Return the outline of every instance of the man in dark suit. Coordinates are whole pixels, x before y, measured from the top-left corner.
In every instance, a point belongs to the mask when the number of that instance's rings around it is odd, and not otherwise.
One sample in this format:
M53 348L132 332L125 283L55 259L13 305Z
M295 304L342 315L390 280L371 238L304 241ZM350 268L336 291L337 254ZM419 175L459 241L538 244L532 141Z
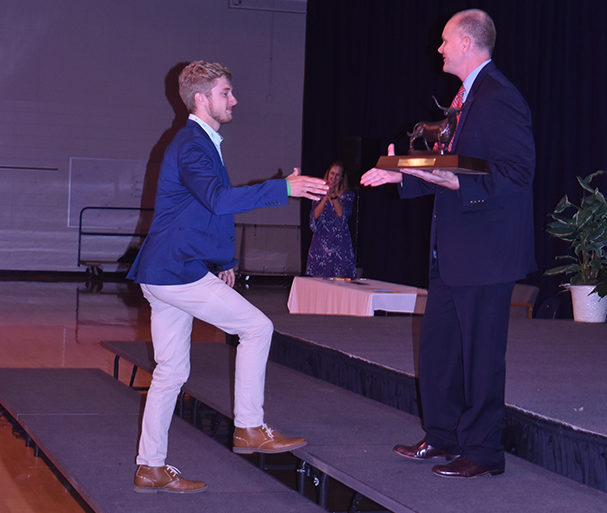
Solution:
M232 187L221 155L219 127L232 120L232 110L237 102L233 94L230 72L220 64L195 61L184 68L179 77L179 93L190 113L187 124L176 136L165 152L159 177L154 218L148 234L127 277L139 283L151 307L151 328L156 365L144 409L135 480L135 492L199 493L207 488L205 482L185 480L175 467L165 464L169 429L178 394L190 373L190 340L193 318L198 318L239 337L235 366L233 451L240 453L275 453L293 450L306 444L304 438L287 438L265 424L263 408L265 371L273 330L272 321L232 289L235 279L235 232L233 214L258 208L285 205L289 196L317 199L329 189L323 180L300 175L297 169L285 179L276 179L252 186Z
M454 137L452 151L457 154L484 159L490 164L490 175L455 174L450 171L403 169L403 174L374 168L360 178L363 185L377 186L386 183L398 183L401 197L408 198L428 194L434 194L434 208L431 232L429 296L422 324L419 364L419 380L425 439L413 446L397 445L394 449L397 454L413 460L427 460L439 457L454 458L450 463L433 466L433 473L448 477L473 477L478 475L503 473L505 466L504 451L501 439L504 420L505 356L511 294L515 282L535 269L532 190L535 162L535 152L528 106L518 91L497 69L491 58L495 37L493 21L485 12L474 9L456 13L445 26L439 51L444 61L443 71L460 77L464 90L464 104ZM389 153L395 152L390 144Z

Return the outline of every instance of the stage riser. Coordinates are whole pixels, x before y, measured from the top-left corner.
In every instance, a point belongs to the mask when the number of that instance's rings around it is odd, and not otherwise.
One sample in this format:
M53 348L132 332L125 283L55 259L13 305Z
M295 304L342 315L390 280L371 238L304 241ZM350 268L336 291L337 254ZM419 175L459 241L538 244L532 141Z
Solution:
M95 513L164 513L168 512L191 513L207 512L220 513L282 513L286 511L301 513L320 513L324 510L217 443L180 418L173 419L170 432L170 457L190 479L203 479L210 487L204 494L140 494L132 490L143 397L98 369L4 369L0 370L0 414L3 407L13 420L18 423L57 470Z
M575 430L566 425L541 419L511 407L506 407L504 446L508 452L581 483L607 492L607 437ZM411 376L378 366L325 347L321 347L275 331L270 356L270 360L414 415L419 415L417 380ZM228 337L228 343L233 344L237 343L236 337Z
M506 425L504 435L504 445L509 452L576 481L603 491L607 491L607 440L603 437L574 430L566 426L538 418L511 408L506 408Z
M323 380L364 396L381 402L385 404L415 415L419 415L418 403L417 382L415 378L370 363L355 359L341 353L329 349L299 341L288 336L275 332L270 353L270 360L284 365L303 373ZM234 344L236 338L232 338L230 343Z

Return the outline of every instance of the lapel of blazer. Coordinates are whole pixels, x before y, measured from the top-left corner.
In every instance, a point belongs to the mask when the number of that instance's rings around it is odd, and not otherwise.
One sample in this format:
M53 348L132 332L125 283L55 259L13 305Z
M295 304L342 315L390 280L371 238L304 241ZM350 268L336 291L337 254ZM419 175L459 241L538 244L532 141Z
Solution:
M226 185L230 183L228 174L220 155L218 151L210 137L204 129L196 122L190 119L186 122L189 124L191 123L195 135L204 139L207 145L215 157L218 166L220 170L220 175L222 182Z
M491 61L481 70L474 81L471 89L466 98L454 138L453 145L454 151L457 146L458 141L463 130L471 105L473 104L476 93L484 80L496 67L493 61Z

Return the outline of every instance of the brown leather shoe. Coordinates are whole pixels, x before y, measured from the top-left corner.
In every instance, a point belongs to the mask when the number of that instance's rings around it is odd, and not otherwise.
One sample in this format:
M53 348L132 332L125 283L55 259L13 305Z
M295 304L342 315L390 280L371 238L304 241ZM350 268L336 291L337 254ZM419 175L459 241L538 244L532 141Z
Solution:
M260 426L249 428L242 428L236 427L233 436L233 452L241 454L262 453L276 453L287 452L304 446L308 443L302 438L290 438L282 435L265 424Z
M504 470L504 467L487 468L472 461L463 456L461 456L448 464L444 465L437 465L433 467L432 471L436 474L443 477L461 477L468 478L480 476L488 474L493 475L503 474Z
M456 457L456 455L433 446L429 444L424 439L413 446L397 445L392 449L395 453L406 458L417 460L427 460L442 457L449 459Z
M180 477L181 472L175 467L168 465L160 467L152 467L144 465L139 465L135 475L134 484L134 491L140 493L154 493L158 492L177 493L198 493L206 490L207 486L204 482L187 480Z

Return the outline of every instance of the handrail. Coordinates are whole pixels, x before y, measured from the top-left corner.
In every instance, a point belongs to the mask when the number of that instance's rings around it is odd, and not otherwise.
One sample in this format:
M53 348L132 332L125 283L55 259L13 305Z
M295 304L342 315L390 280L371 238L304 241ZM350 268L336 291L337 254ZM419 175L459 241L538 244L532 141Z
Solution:
M154 208L128 207L119 207L97 206L89 206L81 208L79 215L78 242L78 247L77 264L79 268L83 265L83 261L81 257L82 245L82 236L117 237L136 237L143 238L148 234L141 232L118 232L96 231L83 231L82 226L84 213L88 210L130 211L147 212L153 212Z
M84 266L87 261L82 259L82 237L87 236L110 237L134 237L145 238L148 232L121 232L123 231L110 232L106 230L83 230L83 217L85 212L92 210L147 212L153 212L154 208L126 207L92 206L86 206L80 210L79 216L78 237L78 248L77 263L78 267ZM254 223L244 223L236 222L235 227L243 230L243 240L245 228L256 228L260 227L271 228L280 228L301 230L301 226L297 225L276 224ZM242 249L242 245L239 257L243 260Z

